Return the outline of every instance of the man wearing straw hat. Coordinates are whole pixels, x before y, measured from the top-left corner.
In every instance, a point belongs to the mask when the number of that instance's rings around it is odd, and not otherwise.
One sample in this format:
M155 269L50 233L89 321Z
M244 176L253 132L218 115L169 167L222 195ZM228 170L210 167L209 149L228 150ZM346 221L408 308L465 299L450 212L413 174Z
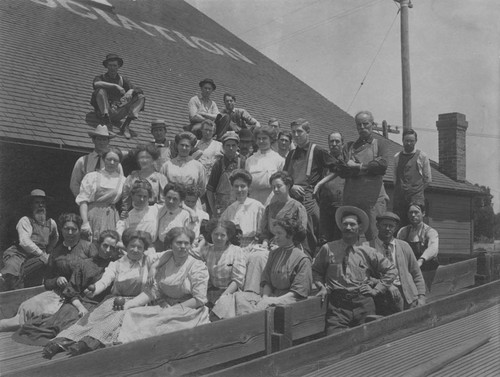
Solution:
M120 132L129 140L131 136L129 127L132 120L138 119L138 113L144 109L145 97L141 89L135 86L125 77L119 74L118 71L123 65L123 59L115 54L108 54L102 63L108 72L95 77L93 83L94 91L91 98L91 104L99 115L102 124L112 127L113 123L118 122L125 118L125 120L120 127Z
M337 210L335 220L342 233L342 239L324 244L315 259L312 267L314 283L319 290L318 295L325 299L328 295L327 330L329 334L362 324L368 315L375 315L375 307L374 298L387 291L396 277L397 271L394 264L367 244L360 244L359 235L367 230L369 223L368 215L359 208L351 206L343 206Z
M94 151L87 155L80 157L75 164L71 175L70 184L70 188L74 196L77 197L80 191L80 185L85 175L91 172L100 170L100 169L104 168L104 162L102 158L103 153L108 150L110 140L116 136L113 132L109 132L107 126L103 125L99 125L93 130L88 132L88 134L91 138L94 145ZM122 166L120 164L119 169L121 174L123 174Z
M0 278L5 285L4 289L9 290L23 288L26 278L35 281L31 286L37 285L42 283L42 272L44 266L47 262L50 253L57 243L59 238L56 224L54 220L47 217L47 211L46 207L47 201L49 198L42 189L35 189L25 198L30 204L30 214L21 218L16 227L19 238L18 244L12 246L3 253L3 258L4 266L0 272ZM26 264L29 260L29 266Z

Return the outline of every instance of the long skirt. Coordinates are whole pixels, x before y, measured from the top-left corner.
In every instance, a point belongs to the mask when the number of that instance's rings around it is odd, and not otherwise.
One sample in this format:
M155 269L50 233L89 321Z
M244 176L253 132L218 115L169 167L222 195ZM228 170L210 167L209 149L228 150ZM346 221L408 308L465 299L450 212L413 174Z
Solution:
M56 313L60 308L63 304L63 300L58 294L53 291L45 291L21 303L18 310L17 315L19 315L19 322L21 326L26 322L35 317L48 317Z
M116 230L116 224L119 219L119 214L114 205L115 204L107 205L96 203L89 203L88 217L89 221L92 231L92 236L95 241L99 238L100 233L106 230Z
M122 310L117 311L113 310L113 305L115 296L111 296L103 301L94 311L79 319L78 322L59 333L58 338L65 338L76 341L81 340L84 336L89 336L96 339L105 345L108 346L116 344L122 321L126 311Z
M126 310L121 328L119 332L118 342L125 343L185 329L193 328L203 324L210 323L209 318L209 312L207 306L201 306L200 308L194 309L178 305L163 307L157 305L155 306L139 307Z

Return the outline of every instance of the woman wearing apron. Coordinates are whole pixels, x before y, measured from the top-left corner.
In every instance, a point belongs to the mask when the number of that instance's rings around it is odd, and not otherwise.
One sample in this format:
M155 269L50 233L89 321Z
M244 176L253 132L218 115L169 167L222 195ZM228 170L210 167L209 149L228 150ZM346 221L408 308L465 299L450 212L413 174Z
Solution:
M123 186L126 178L119 172L119 166L122 159L122 154L120 150L116 148L110 148L103 156L105 168L99 171L88 173L84 178L80 188L80 192L76 198L76 202L80 208L80 214L83 220L82 232L88 234L94 239L98 239L101 231L111 229L115 229L119 216L118 212L115 206L121 197Z

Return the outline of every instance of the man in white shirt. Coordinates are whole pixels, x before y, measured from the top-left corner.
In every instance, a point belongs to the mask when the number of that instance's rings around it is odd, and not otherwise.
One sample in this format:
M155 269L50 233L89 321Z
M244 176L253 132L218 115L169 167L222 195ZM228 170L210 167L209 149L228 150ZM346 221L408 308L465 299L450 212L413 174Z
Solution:
M100 170L100 169L104 168L104 162L102 155L108 150L109 146L110 140L116 136L113 132L109 132L107 126L103 125L99 125L93 130L88 132L88 134L91 138L94 145L94 151L87 155L79 157L75 164L71 175L70 184L70 189L75 197L77 197L80 191L80 185L85 175L91 172ZM123 170L121 165L119 165L119 172L123 175Z

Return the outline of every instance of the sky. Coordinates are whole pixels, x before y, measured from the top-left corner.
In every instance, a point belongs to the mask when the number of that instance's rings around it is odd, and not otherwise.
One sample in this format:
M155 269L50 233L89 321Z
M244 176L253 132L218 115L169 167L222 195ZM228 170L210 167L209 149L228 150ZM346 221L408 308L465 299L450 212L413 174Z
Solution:
M400 40L400 20L397 3L388 0L185 0L192 5L293 74L351 115L365 109L372 111L378 124L385 120L390 124L402 126L402 99ZM500 24L500 0L415 0L409 12L411 85L412 91L412 126L420 134L417 146L438 162L438 136L435 124L439 114L451 112L464 113L469 124L467 135L467 180L490 187L496 212L500 211ZM391 139L401 142L401 135L392 134Z

